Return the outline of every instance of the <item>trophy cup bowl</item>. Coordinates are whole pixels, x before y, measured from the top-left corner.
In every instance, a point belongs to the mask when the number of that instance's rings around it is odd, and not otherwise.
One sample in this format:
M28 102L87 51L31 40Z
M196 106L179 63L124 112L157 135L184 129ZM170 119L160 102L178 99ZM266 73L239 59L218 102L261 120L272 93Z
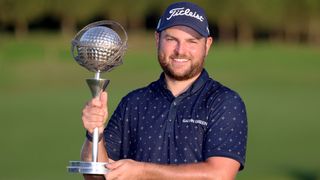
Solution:
M100 78L100 73L111 71L113 68L122 64L122 58L127 47L127 33L121 25L114 21L105 20L101 21L95 22L86 26L78 32L72 41L71 53L78 64L90 71L95 73L95 77L90 79L85 79L91 91L92 97L98 96L101 91L104 91L109 83L109 80ZM98 128L95 128L93 133L92 150L92 162L84 161L70 161L67 168L69 173L95 174L99 175L107 173L109 171L105 168L106 162L97 162L98 156L98 137L99 135ZM121 36L117 33L121 31Z

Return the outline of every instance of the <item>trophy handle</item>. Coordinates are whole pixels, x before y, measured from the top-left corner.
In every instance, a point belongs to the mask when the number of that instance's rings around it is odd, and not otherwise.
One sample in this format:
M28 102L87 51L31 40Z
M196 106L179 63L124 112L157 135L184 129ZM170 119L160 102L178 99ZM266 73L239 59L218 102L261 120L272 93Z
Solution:
M99 77L99 73L96 73L96 77L93 79L86 79L86 81L91 91L92 97L97 97L100 93L101 91L105 91L106 88L110 81L105 79L100 79ZM97 162L98 156L98 147L99 131L97 127L94 130L93 135L92 156L92 160L93 162Z
M98 162L98 148L99 130L96 126L93 133L92 152L92 162L80 161L71 161L69 162L69 166L67 168L69 173L78 173L87 174L100 175L108 173L108 169L104 168L107 163L108 162ZM100 79L98 74L97 73L94 79L86 79L86 81L91 91L92 97L95 97L99 95L101 91L105 91L106 88L109 83L109 80L104 79Z
M98 138L99 134L99 130L96 126L96 128L94 128L93 136L92 153L92 160L93 162L97 162L98 158L98 143L99 139L98 141L99 136Z

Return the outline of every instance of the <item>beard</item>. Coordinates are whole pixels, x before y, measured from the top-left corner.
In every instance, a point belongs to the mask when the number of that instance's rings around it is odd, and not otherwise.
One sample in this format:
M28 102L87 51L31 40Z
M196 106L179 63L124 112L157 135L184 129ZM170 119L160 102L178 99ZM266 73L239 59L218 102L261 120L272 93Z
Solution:
M176 73L174 69L168 61L166 61L165 57L158 52L158 59L159 63L165 74L169 77L174 80L181 81L190 79L196 76L202 72L204 64L204 60L201 61L197 61L194 63L192 63L190 67L182 73L180 74ZM171 59L177 58L180 59L190 59L190 57L183 55L172 55L168 57ZM202 58L204 59L204 57Z

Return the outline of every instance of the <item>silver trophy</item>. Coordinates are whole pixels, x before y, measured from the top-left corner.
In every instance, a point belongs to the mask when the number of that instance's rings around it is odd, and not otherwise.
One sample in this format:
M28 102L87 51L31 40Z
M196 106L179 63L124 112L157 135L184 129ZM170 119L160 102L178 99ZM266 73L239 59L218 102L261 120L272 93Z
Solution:
M101 91L104 91L109 83L109 80L100 78L100 73L111 71L115 67L122 64L122 58L127 47L127 34L123 27L119 23L112 21L105 20L92 23L88 25L78 32L72 42L72 49L71 47L72 54L77 63L84 67L90 71L95 73L95 77L90 79L85 79L91 91L93 97L98 96ZM99 135L98 128L95 128L93 133L92 158L92 162L76 161L69 161L68 172L74 173L91 174L105 174L109 171L105 168L106 162L97 162L98 156L98 137Z

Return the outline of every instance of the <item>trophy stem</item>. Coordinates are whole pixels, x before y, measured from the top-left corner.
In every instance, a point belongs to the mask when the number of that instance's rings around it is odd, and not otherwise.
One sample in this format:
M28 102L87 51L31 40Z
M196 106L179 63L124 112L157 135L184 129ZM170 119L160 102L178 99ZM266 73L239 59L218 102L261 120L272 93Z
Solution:
M95 79L100 79L100 71L99 71L95 73Z
M91 91L92 97L95 97L99 95L101 91L104 91L109 83L109 80L104 79L100 79L100 72L97 72L94 79L86 79L86 81ZM99 131L97 127L94 129L93 136L92 153L92 160L93 162L97 162L98 156L98 143Z
M99 130L96 126L96 128L94 128L93 137L92 154L92 160L93 162L97 162L98 156L98 142Z
M92 94L93 98L94 96L95 98L102 89L104 92L104 88L106 88L106 85L103 85L107 82L102 80L103 81L99 83L100 77L100 73L99 71L95 73L95 78L94 78L97 82L89 84L88 82L88 84L90 88L95 90ZM93 137L92 154L92 160L93 162L97 162L98 156L98 144L99 130L96 126L96 128L94 128ZM97 87L91 87L93 86L99 86ZM95 92L98 91L99 89L99 92Z
M68 168L68 172L73 173L91 174L100 175L108 173L108 169L104 166L108 163L104 162L98 162L98 144L99 130L97 126L94 130L93 134L92 151L92 162L78 161L70 161L69 164ZM100 92L105 91L106 88L109 83L109 80L104 79L100 79L100 72L96 73L96 74L94 79L86 79L86 81L90 89L93 98L99 96Z

